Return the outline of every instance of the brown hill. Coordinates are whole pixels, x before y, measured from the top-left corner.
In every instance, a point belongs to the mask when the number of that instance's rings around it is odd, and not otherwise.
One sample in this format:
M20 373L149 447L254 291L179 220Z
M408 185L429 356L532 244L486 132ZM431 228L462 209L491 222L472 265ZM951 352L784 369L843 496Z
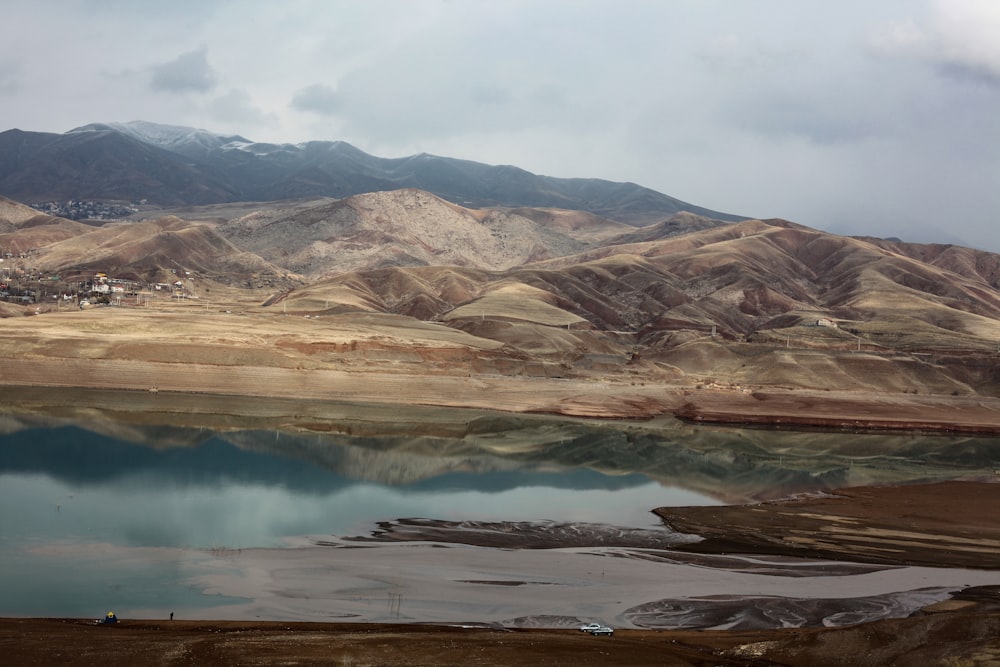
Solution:
M7 223L11 228L42 214L40 212L30 207L10 199L6 197L0 196L0 225Z
M70 276L89 277L99 271L120 278L152 282L165 282L191 275L225 284L245 284L262 275L279 277L286 282L297 278L257 256L238 249L220 236L209 226L170 217L135 223L118 223L95 227L64 221L65 234L45 246L36 240L32 262L49 273L60 273ZM23 239L27 230L22 230L16 237Z
M634 227L586 212L549 208L539 208L520 207L511 209L493 209L529 219L546 229L564 234L576 240L593 244L606 243L617 235L634 231ZM676 214L672 219L689 215L696 217L692 214Z
M572 224L562 231L544 226L532 219L507 210L465 209L418 189L364 194L298 211L258 211L221 225L217 230L235 245L295 272L314 279L355 270L394 266L454 265L490 269L509 269L531 261L559 256L583 249L586 245L572 235ZM592 234L593 223L584 227L583 237Z
M729 341L746 340L772 330L781 330L826 320L822 333L846 344L864 336L866 347L893 338L893 348L917 350L923 346L943 345L948 337L958 348L994 349L1000 318L1000 295L989 281L989 270L979 274L969 266L989 267L998 257L966 249L949 254L965 261L954 265L960 272L895 252L863 240L835 236L782 221L748 221L651 242L599 247L579 254L527 265L501 273L448 271L447 290L436 280L426 280L429 273L398 269L350 272L309 287L309 296L332 289L319 310L357 307L450 320L486 315L534 321L542 316L515 317L513 310L528 311L530 302L543 302L564 312L560 325L578 321L600 330L628 330L646 341L662 337L660 332L704 334L712 332ZM453 289L460 275L462 289ZM288 305L301 296L293 292Z
M995 288L1000 288L1000 255L970 248L945 244L927 244L911 243L866 237L864 240L874 245L911 258L970 278L983 280Z
M635 241L588 214L539 209L469 210L416 190L359 195L346 200L284 203L227 209L239 217L219 223L224 214L197 224L173 217L92 227L54 218L28 218L0 238L0 248L31 249L30 259L19 262L37 273L86 276L98 272L155 282L181 276L213 285L272 289L259 295L260 314L276 312L342 320L364 313L395 317L397 347L411 329L418 348L427 322L464 333L494 352L469 362L473 371L589 377L607 374L692 384L1000 395L1000 375L995 362L1000 332L1000 292L997 288L999 256L967 249L841 237L780 220L754 220L722 225L709 220L701 230L675 235L678 217L636 232L648 241Z
M0 220L0 252L18 254L31 252L68 239L72 239L95 229L82 223L55 217L49 216L35 212L33 216L21 219L17 224L10 223L7 227Z
M656 241L692 232L724 226L730 223L682 211L671 216L665 220L635 229L625 230L619 235L606 239L604 245L618 245Z
M351 272L296 290L274 302L294 312L326 313L369 310L435 320L505 344L526 354L547 357L582 371L626 367L729 384L756 384L844 389L859 388L965 394L977 388L995 392L999 377L989 361L1000 339L1000 293L975 271L955 272L862 240L835 236L783 221L748 221L652 242L609 246L497 273L432 267Z

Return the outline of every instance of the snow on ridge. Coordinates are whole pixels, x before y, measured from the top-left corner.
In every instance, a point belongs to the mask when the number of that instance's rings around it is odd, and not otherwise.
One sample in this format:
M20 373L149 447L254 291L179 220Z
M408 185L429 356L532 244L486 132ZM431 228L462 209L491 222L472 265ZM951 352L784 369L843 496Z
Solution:
M204 143L205 135L218 137L206 131L186 127L153 123L145 121L131 121L127 123L108 123L112 127L141 141L164 147L192 142Z
M201 129L136 120L127 122L116 122L96 123L77 128L71 132L114 130L141 142L170 150L193 146L211 149L216 148L227 142L247 140L235 135L225 136Z
M283 153L299 153L320 150L331 150L341 152L361 152L357 148L343 141L309 141L298 143L281 143L255 142L238 135L223 135L210 132L202 129L137 120L125 122L110 122L94 123L76 128L69 132L86 132L115 131L141 142L186 155L194 153L205 153L216 150L227 151L237 150L261 156Z
M253 142L241 138L235 140L229 141L219 146L219 150L226 151L237 150L253 154L262 156L285 152L286 153L292 153L299 152L303 149L301 144L277 144Z

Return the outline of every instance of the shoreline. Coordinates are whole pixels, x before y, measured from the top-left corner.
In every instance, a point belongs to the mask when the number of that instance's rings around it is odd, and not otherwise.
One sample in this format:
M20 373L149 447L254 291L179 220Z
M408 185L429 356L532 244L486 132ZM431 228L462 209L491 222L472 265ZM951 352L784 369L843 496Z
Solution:
M836 395L827 398L816 392L789 390L780 393L773 391L754 391L749 398L718 395L704 395L687 402L672 414L686 423L708 425L803 429L873 433L902 432L988 436L1000 434L1000 418L995 416L1000 407L1000 401L981 397L974 399L942 396L874 395L849 399Z
M891 394L862 391L822 391L802 389L693 388L682 384L649 381L638 384L619 377L577 378L511 377L496 375L466 375L395 373L367 370L311 370L265 367L217 366L110 360L5 359L0 386L16 392L18 388L108 390L151 394L163 405L173 396L194 395L316 401L392 406L396 405L479 410L603 420L648 420L669 416L690 424L860 432L951 434L983 436L1000 435L1000 398L979 396Z
M725 348L692 349L690 359L681 359L676 351L656 362L637 360L621 349L591 358L577 347L535 348L480 337L440 324L406 317L364 313L294 316L224 299L210 310L163 303L143 308L51 313L32 318L0 319L0 386L134 390L160 394L181 393L489 410L611 420L647 420L671 415L692 423L825 428L836 430L878 429L890 432L917 431L985 435L1000 435L1000 397L975 393L974 384L922 382L920 375L846 376L819 389L805 370L768 373L713 365L706 356ZM991 383L983 382L983 391L997 390Z

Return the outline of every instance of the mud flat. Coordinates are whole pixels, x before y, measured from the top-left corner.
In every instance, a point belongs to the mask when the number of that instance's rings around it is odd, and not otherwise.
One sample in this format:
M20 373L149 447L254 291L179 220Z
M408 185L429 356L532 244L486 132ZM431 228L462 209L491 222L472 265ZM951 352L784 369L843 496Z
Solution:
M680 546L683 550L702 553L737 552L820 558L897 565L945 566L995 570L1000 569L1000 518L995 510L1000 506L1000 484L980 482L942 482L937 484L874 488L845 489L830 493L756 505L711 507L661 508L654 511L673 530L701 535L704 541Z
M281 549L250 549L214 555L212 570L192 583L209 592L243 597L247 602L211 611L217 620L191 620L198 611L178 610L177 621L125 619L116 627L97 627L89 620L8 619L0 621L0 647L15 664L226 664L281 660L307 664L510 664L811 665L988 665L1000 660L1000 581L997 574L1000 528L992 510L1000 499L1000 484L951 482L927 485L855 489L747 506L657 509L670 529L628 529L574 524L454 523L425 520L388 521L367 537L307 540ZM616 625L613 638L590 637L573 628L592 619Z
M801 390L764 390L748 392L705 391L689 393L687 401L673 412L678 418L694 423L847 430L886 431L912 431L928 433L956 433L980 435L1000 435L1000 399L980 396L923 396L904 394L877 394L869 392L821 392Z

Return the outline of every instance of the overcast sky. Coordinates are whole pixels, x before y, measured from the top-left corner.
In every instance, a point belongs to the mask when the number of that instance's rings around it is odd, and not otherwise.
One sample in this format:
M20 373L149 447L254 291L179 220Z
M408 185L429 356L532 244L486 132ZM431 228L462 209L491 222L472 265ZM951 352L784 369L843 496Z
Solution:
M901 236L910 240L954 240L1000 252L1000 2L994 0L205 0L43 0L7 4L0 50L0 128L60 132L92 122L143 120L201 128L260 141L344 140L382 158L424 153L518 166L539 174L635 182L701 206L754 217L780 217L830 231Z

